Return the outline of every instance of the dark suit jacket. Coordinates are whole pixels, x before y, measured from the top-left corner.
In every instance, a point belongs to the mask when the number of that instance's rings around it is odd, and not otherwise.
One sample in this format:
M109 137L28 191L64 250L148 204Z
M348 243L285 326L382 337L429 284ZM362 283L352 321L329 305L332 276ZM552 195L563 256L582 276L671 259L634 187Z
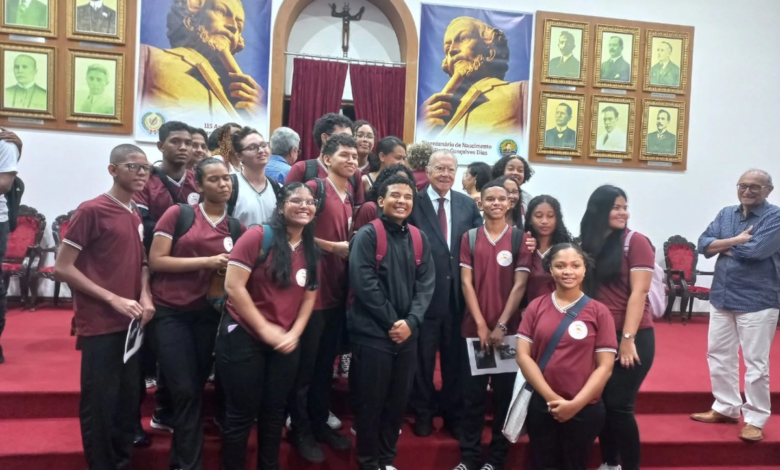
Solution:
M17 17L19 0L4 0L9 2L6 10L7 16L5 21L11 25L19 25L46 28L48 25L48 9L46 5L37 0L31 0L22 18Z
M676 135L670 132L665 132L661 135L657 132L653 132L647 135L647 151L650 153L657 153L671 155L676 155Z
M548 72L550 77L572 78L576 79L580 78L580 63L576 58L572 56L565 62L562 61L562 57L556 57L550 60L549 70Z
M657 63L651 67L650 82L651 85L662 86L680 86L680 67L670 61L665 69L664 69L660 63Z
M436 277L434 294L426 314L427 318L453 315L457 318L461 318L465 304L462 294L459 261L461 239L468 230L483 225L483 221L476 204L472 198L455 190L451 191L451 249L448 249L436 212L426 188L416 194L414 206L409 222L425 233L431 245L431 252L435 267ZM450 312L450 300L452 292L456 304L456 312Z
M545 139L544 143L545 147L550 147L567 148L572 149L576 148L576 132L568 127L564 130L562 137L558 138L558 131L555 127L545 132Z
M617 60L613 62L609 59L602 63L601 68L601 80L607 81L626 82L630 82L630 66L628 62L624 60L621 55Z
M76 16L76 32L88 32L108 34L116 34L116 12L112 9L103 5L100 10L96 10L88 4L77 7Z

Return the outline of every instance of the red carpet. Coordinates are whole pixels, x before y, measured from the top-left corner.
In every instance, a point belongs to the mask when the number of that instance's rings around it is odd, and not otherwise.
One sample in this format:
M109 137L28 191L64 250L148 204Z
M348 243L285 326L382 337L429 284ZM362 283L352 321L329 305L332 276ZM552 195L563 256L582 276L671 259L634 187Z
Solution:
M0 470L28 470L32 469L83 470L87 467L82 454L78 421L79 353L74 350L74 338L69 337L71 312L67 310L40 310L32 313L15 310L8 313L8 323L2 340L7 362L0 366ZM656 326L656 360L638 399L638 419L642 436L643 466L659 470L672 468L698 470L714 467L751 470L780 469L780 421L774 417L765 428L765 440L756 444L745 444L737 438L739 425L709 425L693 422L687 417L690 412L707 410L712 402L706 359L707 319L696 319L689 325L660 323ZM409 419L400 440L396 466L401 470L451 470L458 462L458 444L442 430L425 440L412 435ZM134 470L167 469L169 436L153 430L154 443L151 448L138 451L134 457ZM299 459L285 442L282 449L282 469L309 469L330 470L355 468L353 455L328 453L328 462L320 465L309 465ZM773 408L780 410L780 334L775 340L771 359ZM218 469L219 439L213 427L207 426L206 469ZM334 399L333 412L345 418L345 430L350 427L345 384L338 383ZM510 469L522 469L526 444L522 441L511 449ZM144 415L149 416L152 407L147 399ZM594 453L594 469L598 459L597 449ZM487 427L482 442L489 440Z

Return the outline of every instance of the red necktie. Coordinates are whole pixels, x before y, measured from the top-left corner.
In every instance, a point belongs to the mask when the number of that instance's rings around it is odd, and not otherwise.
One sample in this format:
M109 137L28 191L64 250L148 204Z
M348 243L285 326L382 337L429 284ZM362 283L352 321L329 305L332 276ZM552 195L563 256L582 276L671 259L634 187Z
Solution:
M438 198L439 203L437 213L438 218L440 223L443 235L445 240L447 240L448 234L448 226L446 214L444 206L445 198Z

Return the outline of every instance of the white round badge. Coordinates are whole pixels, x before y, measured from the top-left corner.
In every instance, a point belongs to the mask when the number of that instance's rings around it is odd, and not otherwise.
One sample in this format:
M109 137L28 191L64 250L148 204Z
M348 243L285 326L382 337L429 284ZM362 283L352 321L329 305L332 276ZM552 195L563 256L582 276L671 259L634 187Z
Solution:
M504 250L497 254L497 261L500 266L506 267L511 265L513 260L513 256L511 252Z
M188 204L193 206L198 204L200 200L200 196L198 193L192 192L194 193L190 193L187 199Z
M232 250L233 246L233 242L231 237L225 237L223 241L223 245L226 251L226 252L230 253Z
M306 269L300 269L296 274L296 280L297 284L301 287L303 287L306 285L307 273Z
M144 239L144 229L143 224L139 224L138 228L139 236L142 243Z
M568 332L571 337L577 340L581 340L587 337L588 333L588 329L585 323L581 321L575 321L568 327Z

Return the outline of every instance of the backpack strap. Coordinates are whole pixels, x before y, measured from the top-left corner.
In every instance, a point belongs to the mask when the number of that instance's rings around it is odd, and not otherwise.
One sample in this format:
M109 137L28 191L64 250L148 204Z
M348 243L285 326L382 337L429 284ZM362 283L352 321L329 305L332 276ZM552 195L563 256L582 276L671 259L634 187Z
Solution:
M179 203L178 194L179 190L161 169L152 165L151 174L157 177L161 181L168 191L174 203Z
M415 256L415 263L418 268L422 262L423 252L423 243L422 236L420 231L416 226L408 225L409 232L412 240L414 254Z
M323 211L324 207L326 194L326 190L324 182L322 179L316 178L316 190L315 197L317 201L316 204L316 208L315 217L319 216L322 211Z
M281 185L274 179L270 177L267 177L268 184L270 184L276 198L278 199L279 194L281 190Z
M257 258L256 265L260 265L266 261L270 253L274 235L274 231L270 225L266 225L262 225L263 231L263 238L260 251Z
M512 252L515 262L519 257L520 251L522 247L524 238L525 232L519 228L515 227L511 227L511 240Z
M176 243L181 237L187 233L194 223L195 217L195 212L194 207L187 204L178 203L180 211L176 222L172 241L172 245Z
M628 256L630 246L630 242L635 232L630 230L629 230L626 236L624 243L624 256Z
M318 159L312 159L305 162L305 170L303 180L303 184L318 177L319 168L319 164Z
M231 238L235 246L236 241L239 239L243 232L242 230L241 223L238 219L229 216L228 221L229 230Z
M232 190L231 195L227 202L227 212L230 217L232 217L234 213L237 202L239 190L238 174L232 173L230 176L232 183Z
M472 267L474 263L474 254L476 242L477 237L479 228L473 228L468 230L467 234L469 248L470 250Z
M376 233L376 269L378 270L382 260L386 256L387 252L387 235L386 230L383 223L380 219L375 219L369 223L374 226Z

